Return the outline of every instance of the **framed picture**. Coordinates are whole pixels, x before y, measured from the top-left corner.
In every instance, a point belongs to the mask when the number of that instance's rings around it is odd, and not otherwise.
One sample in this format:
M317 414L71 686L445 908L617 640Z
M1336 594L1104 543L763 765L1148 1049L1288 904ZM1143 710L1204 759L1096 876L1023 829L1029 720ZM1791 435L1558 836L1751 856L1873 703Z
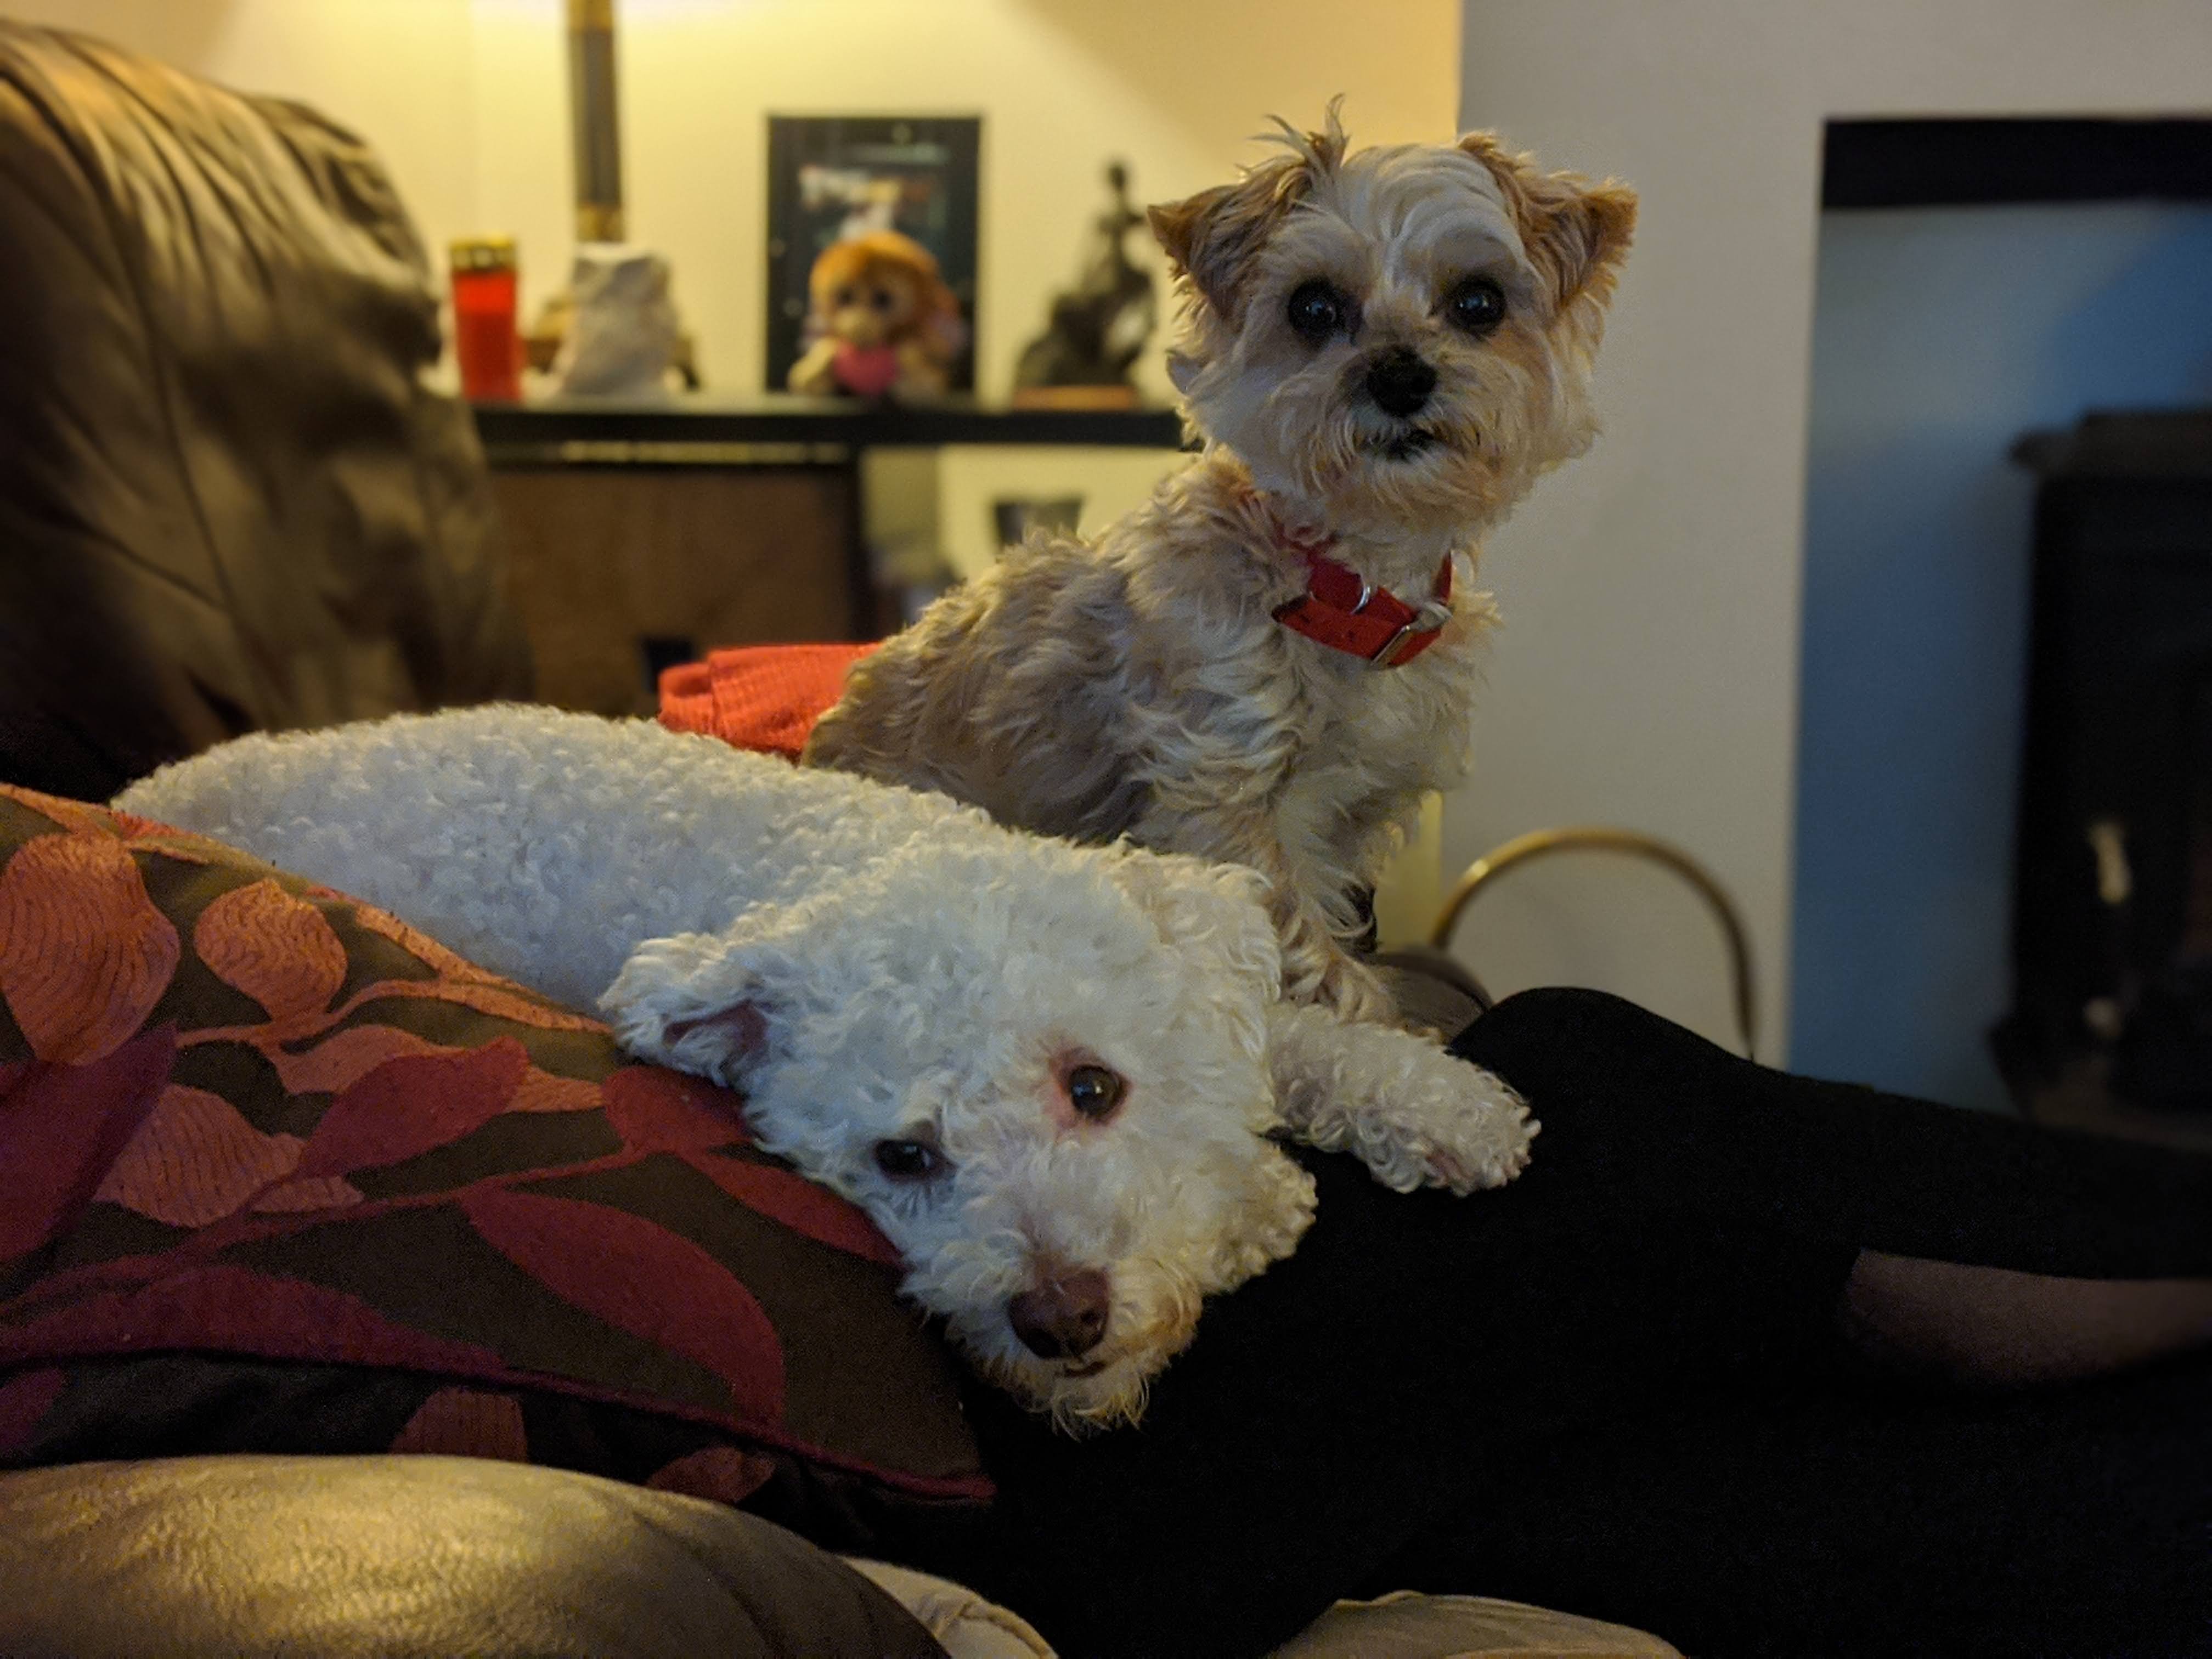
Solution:
M817 255L833 242L872 230L893 228L930 249L961 306L969 342L949 371L952 390L974 389L973 341L976 294L980 117L798 117L770 116L769 139L769 279L765 383L769 390L781 390L803 347L810 271Z

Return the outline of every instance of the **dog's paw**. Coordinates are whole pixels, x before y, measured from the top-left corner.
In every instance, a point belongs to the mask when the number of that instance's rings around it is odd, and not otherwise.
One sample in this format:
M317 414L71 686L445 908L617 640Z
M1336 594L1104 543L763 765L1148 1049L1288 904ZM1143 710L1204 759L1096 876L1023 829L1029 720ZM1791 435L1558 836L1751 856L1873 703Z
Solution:
M1421 1186L1442 1187L1460 1196L1507 1183L1528 1166L1535 1127L1521 1097L1501 1078L1438 1051L1443 1075L1376 1115L1374 1134L1359 1136L1359 1153L1378 1179L1402 1192Z
M1325 1150L1347 1152L1358 1158L1381 1182L1401 1192L1437 1186L1461 1195L1505 1184L1527 1166L1536 1127L1521 1098L1501 1079L1455 1057L1429 1039L1386 1026L1339 1021L1322 1010L1282 1006L1271 1017L1271 1062L1284 1118L1296 1138Z

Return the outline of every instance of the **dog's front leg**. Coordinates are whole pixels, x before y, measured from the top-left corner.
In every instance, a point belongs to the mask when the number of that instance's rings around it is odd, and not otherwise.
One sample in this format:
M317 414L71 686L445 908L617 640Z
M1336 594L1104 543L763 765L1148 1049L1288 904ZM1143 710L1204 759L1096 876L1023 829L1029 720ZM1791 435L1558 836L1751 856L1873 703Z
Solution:
M1280 943L1284 997L1298 1004L1316 1004L1346 1019L1391 1024L1400 1022L1395 1003L1382 979L1341 944L1337 922L1310 896L1311 878L1293 860L1273 830L1272 814L1262 803L1222 811L1213 800L1181 800L1180 793L1156 787L1152 805L1131 832L1133 840L1158 850L1181 852L1220 862L1240 864L1259 871L1268 881L1268 910Z
M1331 920L1291 884L1279 879L1271 893L1271 906L1282 949L1285 995L1296 1002L1315 1005L1347 1020L1390 1024L1401 1023L1395 1000L1377 973L1344 946Z
M1325 920L1316 925L1309 906L1307 914L1283 933L1286 981L1293 975L1310 979L1312 988L1301 998L1346 1020L1401 1026L1404 1022L1389 988L1372 968L1345 947Z
M1364 1163L1377 1180L1400 1192L1435 1185L1461 1194L1503 1185L1526 1166L1537 1127L1519 1097L1500 1078L1455 1057L1433 1042L1382 1024L1347 1022L1321 1007L1281 1002L1269 1011L1269 1058L1279 1109L1295 1138L1324 1150L1348 1152Z

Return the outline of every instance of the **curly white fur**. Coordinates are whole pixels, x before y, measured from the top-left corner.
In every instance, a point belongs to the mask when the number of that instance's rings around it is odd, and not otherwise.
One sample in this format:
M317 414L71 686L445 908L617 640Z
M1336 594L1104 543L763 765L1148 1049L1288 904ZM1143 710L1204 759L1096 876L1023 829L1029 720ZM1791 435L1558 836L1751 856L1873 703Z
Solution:
M1510 1093L1421 1040L1375 1027L1353 1033L1319 1012L1282 1017L1277 939L1251 871L1126 847L1084 848L1010 831L948 799L789 765L648 724L501 706L238 741L161 771L118 798L121 808L210 835L387 908L473 959L569 1003L599 1004L634 1052L741 1087L757 1143L863 1206L902 1254L907 1294L937 1315L984 1372L1069 1427L1134 1419L1150 1380L1190 1339L1201 1303L1289 1254L1313 1215L1311 1180L1267 1137L1280 1130L1356 1152L1391 1185L1491 1186L1521 1167L1534 1127ZM1103 1273L1111 1304L1097 1346L1063 1359L1033 1353L1010 1323L1009 1302L1043 1278ZM1098 1122L1067 1112L1060 1078L1070 1054L1109 1067L1128 1084L1121 1110ZM875 1157L884 1140L927 1143L943 1160L933 1179L893 1179Z

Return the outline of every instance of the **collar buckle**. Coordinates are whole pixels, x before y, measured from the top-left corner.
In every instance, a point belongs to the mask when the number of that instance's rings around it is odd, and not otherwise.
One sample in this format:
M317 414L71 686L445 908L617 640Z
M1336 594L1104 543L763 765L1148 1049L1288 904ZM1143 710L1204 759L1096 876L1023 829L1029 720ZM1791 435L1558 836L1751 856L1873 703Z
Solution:
M1449 607L1432 599L1425 602L1411 618L1400 627L1367 659L1370 666L1382 670L1394 667L1413 653L1406 648L1419 637L1424 646L1450 617Z
M1448 552L1438 563L1431 596L1415 605L1328 555L1336 539L1325 532L1292 532L1255 490L1248 492L1275 548L1304 562L1308 574L1305 592L1274 609L1274 618L1292 631L1381 670L1395 667L1411 660L1435 642L1451 619L1452 557Z

